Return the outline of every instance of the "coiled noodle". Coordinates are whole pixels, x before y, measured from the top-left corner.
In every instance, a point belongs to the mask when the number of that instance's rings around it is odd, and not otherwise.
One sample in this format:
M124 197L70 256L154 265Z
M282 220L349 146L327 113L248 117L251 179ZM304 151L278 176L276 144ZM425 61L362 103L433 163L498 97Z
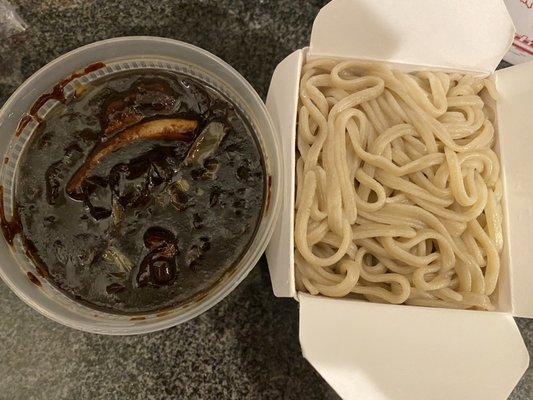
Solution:
M486 98L497 96L491 80L461 74L425 71L409 73L392 70L385 66L367 62L318 59L304 64L300 86L297 144L297 183L295 233L295 263L297 288L312 294L339 297L350 295L363 296L370 301L438 307L493 310L490 296L495 292L500 266L500 255L503 245L500 170L498 157L493 150L494 140L493 112L487 104Z

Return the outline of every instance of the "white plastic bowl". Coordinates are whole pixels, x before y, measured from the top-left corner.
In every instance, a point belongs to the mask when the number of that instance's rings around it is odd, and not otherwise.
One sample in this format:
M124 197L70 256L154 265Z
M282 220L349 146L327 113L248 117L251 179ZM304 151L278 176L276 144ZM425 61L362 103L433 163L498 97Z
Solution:
M138 316L118 315L95 310L72 300L59 291L44 279L40 278L41 286L31 282L26 273L31 272L36 276L35 267L25 255L19 241L15 237L15 245L10 247L5 240L0 239L0 276L18 297L45 316L67 326L89 332L114 335L140 334L163 329L185 322L210 308L229 294L256 264L268 244L280 206L282 182L280 147L274 127L264 104L250 84L236 71L222 60L200 48L175 40L153 37L125 37L101 41L74 50L58 58L37 71L17 89L0 110L0 151L8 162L1 165L0 181L4 189L3 199L7 220L11 217L15 185L19 158L31 134L31 123L19 137L14 135L21 119L39 97L63 79L93 63L102 62L108 67L127 64L132 68L156 67L182 71L206 81L224 93L238 105L253 126L262 150L270 183L268 204L265 208L255 236L249 248L238 264L203 297L162 313L153 312ZM96 76L103 71L95 71Z

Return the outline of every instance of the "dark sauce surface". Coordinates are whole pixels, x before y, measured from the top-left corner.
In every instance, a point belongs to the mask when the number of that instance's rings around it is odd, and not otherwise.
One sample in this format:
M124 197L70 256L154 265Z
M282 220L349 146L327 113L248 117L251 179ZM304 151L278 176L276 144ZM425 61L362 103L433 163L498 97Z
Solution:
M241 257L253 238L265 201L266 178L262 157L250 125L235 105L213 88L189 76L149 71L125 73L101 80L77 91L74 97L55 107L34 134L21 160L16 191L17 219L2 227L7 239L12 239L11 233L22 230L22 241L39 274L69 296L90 306L118 313L136 313L152 311L183 303L206 291L224 276ZM176 135L173 129L159 126L176 120L189 120L187 131ZM87 173L81 183L71 190L66 187L80 169ZM144 138L142 134L154 129L151 125L158 126L159 134ZM105 153L106 145L114 143L113 151ZM87 169L88 160L98 160Z

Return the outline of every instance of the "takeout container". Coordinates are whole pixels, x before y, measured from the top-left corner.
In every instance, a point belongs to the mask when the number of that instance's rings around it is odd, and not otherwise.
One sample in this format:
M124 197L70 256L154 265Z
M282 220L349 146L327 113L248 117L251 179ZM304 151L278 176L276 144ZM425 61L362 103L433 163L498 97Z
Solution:
M512 316L533 317L533 200L533 113L533 62L494 72L513 40L514 27L502 0L378 0L334 0L320 11L314 22L309 47L295 51L276 67L269 90L267 105L277 127L283 150L285 190L282 201L282 211L267 253L273 289L277 297L295 297L300 302L300 339L303 355L335 390L345 399L393 400L506 399L530 363L528 353ZM400 305L377 304L353 299L335 299L296 292L294 278L294 253L295 139L300 72L305 59L328 57L385 62L398 69L409 71L426 69L467 72L482 76L493 75L501 96L497 106L497 148L501 158L504 193L504 227L505 241L500 277L495 300L497 311L452 310Z
M13 248L0 238L0 276L15 293L29 305L44 315L62 324L89 332L119 335L145 333L166 328L186 321L207 310L231 292L255 265L263 252L271 235L274 221L280 208L280 193L282 184L281 163L278 139L265 105L250 84L233 68L217 57L197 47L174 40L151 37L126 37L102 41L79 48L56 59L38 71L19 87L0 110L0 154L4 155L0 179L3 190L3 199L7 220L12 216L14 191L18 162L25 145L37 126L35 118L15 135L19 122L41 95L49 91L60 81L94 63L104 62L105 66L84 74L65 86L65 94L74 90L77 83L86 84L105 75L109 75L118 71L148 68L178 71L194 76L212 85L236 103L253 126L264 156L270 192L255 236L250 246L238 264L207 292L174 309L132 316L106 313L85 306L70 299L38 275L35 268L25 254L17 236ZM54 107L54 100L48 100L35 114L41 118Z

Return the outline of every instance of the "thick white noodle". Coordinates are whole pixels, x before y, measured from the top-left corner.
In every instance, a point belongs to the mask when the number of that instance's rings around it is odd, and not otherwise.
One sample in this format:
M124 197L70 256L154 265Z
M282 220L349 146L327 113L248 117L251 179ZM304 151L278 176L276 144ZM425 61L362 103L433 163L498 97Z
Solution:
M462 74L425 71L412 73L394 71L385 66L366 62L321 59L309 62L303 67L300 88L297 145L295 243L296 282L298 289L331 297L361 295L371 301L438 307L493 310L490 297L496 289L503 245L500 171L499 160L492 148L494 141L494 126L489 117L494 115L481 98L498 96L492 81Z

